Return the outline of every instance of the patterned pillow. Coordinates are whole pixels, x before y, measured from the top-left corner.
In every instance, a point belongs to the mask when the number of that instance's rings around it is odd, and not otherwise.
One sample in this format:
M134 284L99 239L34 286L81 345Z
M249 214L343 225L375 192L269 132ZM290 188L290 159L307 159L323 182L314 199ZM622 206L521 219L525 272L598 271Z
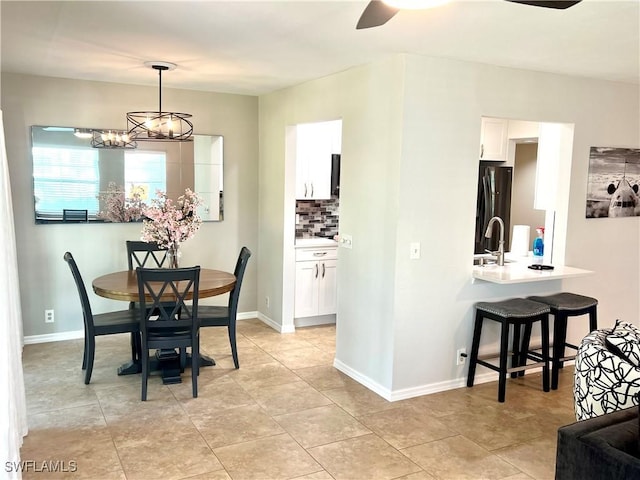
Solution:
M606 344L612 351L620 356L636 367L640 367L640 329L631 324L617 320L614 328L612 332L606 336Z

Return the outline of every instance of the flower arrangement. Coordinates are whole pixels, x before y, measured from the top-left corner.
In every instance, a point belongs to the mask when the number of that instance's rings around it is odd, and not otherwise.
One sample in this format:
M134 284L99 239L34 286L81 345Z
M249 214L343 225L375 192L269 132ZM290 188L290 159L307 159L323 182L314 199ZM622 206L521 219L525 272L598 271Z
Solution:
M201 218L197 215L196 208L203 203L197 194L187 188L184 195L180 196L175 203L161 190L156 190L156 198L151 200L151 205L144 208L142 212L144 216L142 232L142 240L148 242L156 242L160 247L169 250L171 267L177 267L180 244L195 235L202 222Z
M102 193L98 196L105 206L105 210L100 211L97 216L102 219L112 222L134 222L140 220L143 216L143 210L146 206L142 199L141 190L133 187L131 195L128 199L122 186L118 186L115 182L109 182L106 192Z

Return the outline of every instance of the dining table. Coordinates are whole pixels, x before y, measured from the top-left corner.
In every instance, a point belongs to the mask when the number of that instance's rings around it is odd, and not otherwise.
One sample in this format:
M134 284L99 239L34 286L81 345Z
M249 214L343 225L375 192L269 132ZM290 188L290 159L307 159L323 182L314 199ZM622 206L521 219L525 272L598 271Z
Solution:
M124 270L103 275L94 279L92 283L93 290L96 295L110 299L131 302L139 302L139 296L137 275L135 270ZM199 299L211 297L228 293L235 287L236 277L231 273L224 271L206 268L201 268L199 282L198 295ZM176 367L178 355L175 351L168 350L156 351L155 362L151 367L162 370L163 384L180 383L180 366ZM132 360L118 367L118 375L136 374L141 372L140 351L132 352ZM215 365L215 360L201 353L200 358L200 366L210 366ZM174 294L168 290L160 299L169 302L174 301ZM141 349L140 341L134 341L132 333L132 342L136 349ZM152 301L151 297L145 299Z

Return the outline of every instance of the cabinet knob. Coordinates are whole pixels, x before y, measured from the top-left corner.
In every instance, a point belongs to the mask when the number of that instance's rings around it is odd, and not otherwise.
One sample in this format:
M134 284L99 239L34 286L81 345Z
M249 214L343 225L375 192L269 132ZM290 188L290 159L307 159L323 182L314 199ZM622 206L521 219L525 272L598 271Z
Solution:
M325 265L323 262L322 267L322 278L326 277L325 276Z
M319 268L318 269L318 264L316 264L315 267L315 278L318 278Z
M484 153L484 146L485 145L481 144L480 153L480 157L482 160Z
M315 252L314 251L313 256L317 257L321 257L326 255L328 253L326 252Z

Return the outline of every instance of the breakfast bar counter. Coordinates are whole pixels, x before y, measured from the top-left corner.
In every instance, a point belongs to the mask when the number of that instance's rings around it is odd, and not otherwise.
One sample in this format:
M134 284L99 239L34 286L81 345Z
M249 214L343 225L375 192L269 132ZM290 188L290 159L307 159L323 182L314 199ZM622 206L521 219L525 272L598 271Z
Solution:
M535 282L583 276L595 273L594 272L578 268L566 266L554 266L554 270L535 270L528 268L531 262L514 262L507 263L503 266L499 266L494 264L479 266L474 266L472 276L474 281L479 280L501 284L509 284Z

